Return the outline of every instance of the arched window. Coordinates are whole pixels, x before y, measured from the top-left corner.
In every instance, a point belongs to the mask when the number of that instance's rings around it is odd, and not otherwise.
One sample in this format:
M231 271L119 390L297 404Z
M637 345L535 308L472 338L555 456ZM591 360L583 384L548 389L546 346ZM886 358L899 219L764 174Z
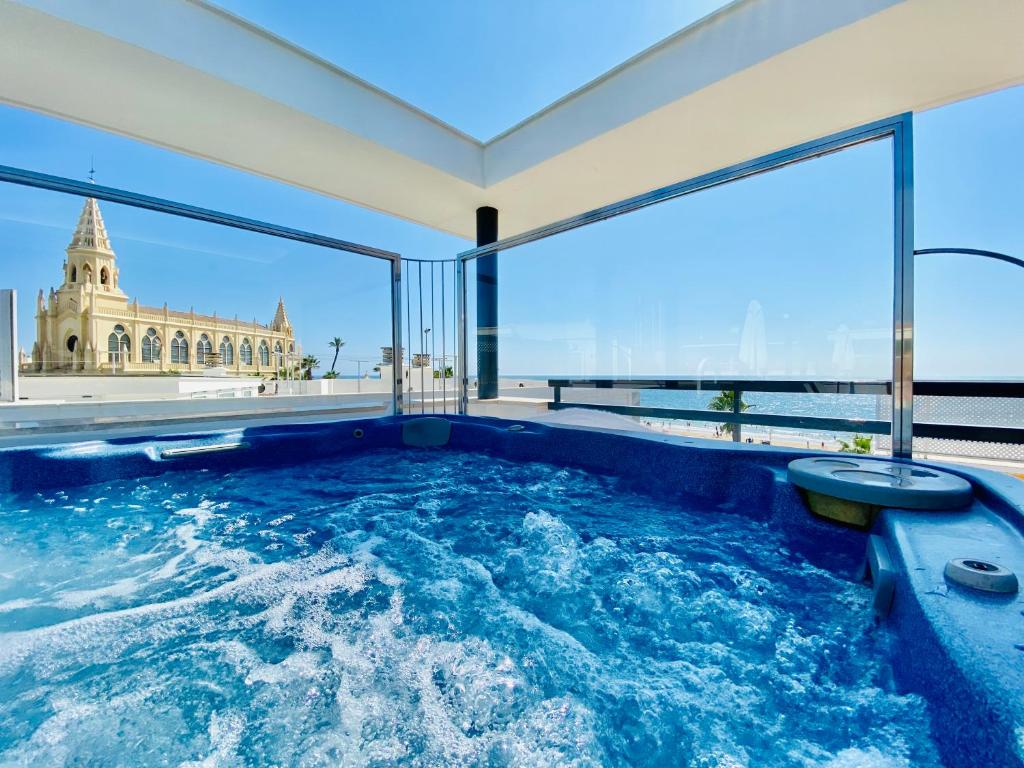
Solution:
M233 345L228 336L224 336L220 345L219 350L222 364L227 365L232 365L234 361L234 352Z
M294 354L295 350L295 348L294 343L289 343L288 348L289 355L290 354Z
M264 340L260 342L259 349L259 361L261 366L269 366L270 351L267 342Z
M72 264L70 272L70 282L73 283L77 282L77 267Z
M67 351L73 353L75 352L78 342L78 338L75 334L68 337L66 344Z
M101 285L108 285L109 281L109 273L107 267L102 267L100 274L100 281Z
M188 346L188 342L183 332L179 330L175 334L171 342L171 363L188 364L189 360Z
M142 340L142 362L147 363L159 362L161 355L161 342L154 328L149 328Z
M126 333L123 325L118 324L114 326L113 331L108 337L108 362L113 364L116 363L127 363L130 355L130 338Z
M197 344L196 351L196 361L200 364L205 364L207 355L212 354L212 344L207 334L202 334Z
M241 363L244 365L252 365L253 361L253 352L251 343L248 338L243 338L239 351Z

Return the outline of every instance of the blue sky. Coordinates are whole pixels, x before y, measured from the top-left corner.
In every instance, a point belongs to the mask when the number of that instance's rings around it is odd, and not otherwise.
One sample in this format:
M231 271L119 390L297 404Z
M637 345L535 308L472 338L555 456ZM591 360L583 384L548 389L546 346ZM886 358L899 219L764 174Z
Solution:
M887 376L890 290L889 148L879 143L718 189L508 252L501 257L502 371L512 374L684 374L758 371L767 374ZM482 139L491 136L722 3L620 3L603 0L507 3L320 3L282 4L273 0L233 0L222 4ZM303 345L329 363L328 338L339 334L348 340L343 371L355 372L355 359L375 359L390 336L385 266L362 258L105 204L103 209L120 262L124 290L141 302L269 321L279 294L284 296ZM316 195L85 128L3 106L0 110L0 163L83 178L94 155L99 182L381 246L415 258L444 259L467 247L466 241ZM1024 89L1013 89L924 113L915 121L917 246L973 246L1024 254L1020 181L1024 176ZM1022 269L963 257L920 258L917 273L917 372L920 377L1024 377ZM21 292L21 344L32 347L34 293L59 281L60 264L81 204L76 198L1 185L0 235L6 243L2 283ZM750 357L762 327L764 348Z
M518 0L507 2L464 0L425 2L421 0L391 0L379 3L260 0L217 0L222 7L268 29L480 139L488 139L680 29L726 4L725 0L646 0L637 3L618 0Z

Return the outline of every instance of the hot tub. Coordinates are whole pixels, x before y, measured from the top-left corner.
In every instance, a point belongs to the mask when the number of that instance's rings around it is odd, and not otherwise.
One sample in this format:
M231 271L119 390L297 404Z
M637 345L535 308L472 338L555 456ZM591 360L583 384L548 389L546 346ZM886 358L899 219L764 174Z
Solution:
M1024 763L1024 618L1019 594L995 595L948 584L943 569L951 558L981 558L1024 573L1019 482L986 472L959 472L973 483L976 497L967 509L920 512L885 508L868 531L815 518L785 474L794 451L464 417L430 423L407 417L0 451L0 764L203 765L478 765L913 766ZM871 535L886 552L895 593L880 612L874 585L865 579L865 554Z

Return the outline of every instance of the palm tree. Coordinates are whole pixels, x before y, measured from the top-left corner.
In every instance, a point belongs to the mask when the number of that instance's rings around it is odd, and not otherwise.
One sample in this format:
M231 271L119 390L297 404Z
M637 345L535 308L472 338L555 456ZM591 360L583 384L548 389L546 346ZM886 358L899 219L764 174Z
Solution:
M302 358L301 367L304 371L304 378L308 380L312 379L312 374L314 369L320 367L320 360L313 355L306 355Z
M856 454L869 454L872 450L872 437L857 434L853 437L852 444L843 440L839 440L840 446L840 452L844 452Z
M334 373L340 350L345 344L341 337L335 337L329 342L329 346L334 349L334 356L330 370L331 373Z
M723 412L734 412L736 392L732 390L723 390L709 402L708 407L711 410ZM725 423L722 427L723 433L732 434L736 425L731 423ZM743 412L749 409L749 404L745 403L741 397L739 403L739 412Z

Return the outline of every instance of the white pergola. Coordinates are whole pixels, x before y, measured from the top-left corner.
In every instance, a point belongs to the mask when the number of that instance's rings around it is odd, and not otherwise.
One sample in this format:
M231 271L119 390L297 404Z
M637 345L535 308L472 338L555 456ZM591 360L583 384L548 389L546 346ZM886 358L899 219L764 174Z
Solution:
M148 0L138 3L109 0L3 0L0 4L0 101L92 126L291 184L470 239L474 234L474 210L487 204L501 211L501 237L511 236L671 183L893 115L922 110L1024 81L1024 1L1006 0L740 0L677 33L489 141L479 141L300 48L203 0Z
M892 419L893 454L910 457L913 445L913 182L912 113L1024 82L1024 0L736 0L490 140L481 142L331 64L203 0L91 0L0 0L0 100L264 176L485 243L457 258L460 411L467 409L466 261L476 259L479 398L497 397L497 250L869 139L893 139L894 237ZM324 237L167 201L142 200L138 192L97 187L7 168L7 180L132 204L324 245ZM392 266L392 349L402 350L402 272L400 255L336 240L328 246L388 259ZM402 412L402 382L395 368L394 408Z

